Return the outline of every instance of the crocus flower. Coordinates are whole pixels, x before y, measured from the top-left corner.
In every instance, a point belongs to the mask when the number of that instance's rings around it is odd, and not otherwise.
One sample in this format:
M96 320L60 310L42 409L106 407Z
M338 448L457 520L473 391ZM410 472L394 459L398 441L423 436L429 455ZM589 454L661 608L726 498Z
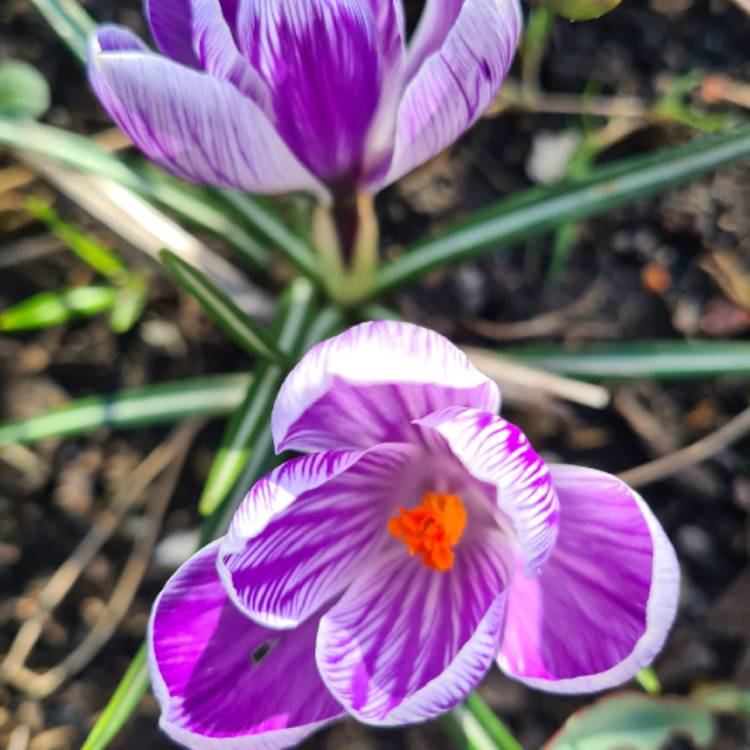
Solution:
M199 750L275 749L292 746L318 728L348 714L368 724L390 726L425 720L449 709L474 689L495 660L509 677L558 694L597 691L625 681L653 659L663 643L676 611L679 573L673 548L645 502L616 477L586 468L545 464L519 429L498 416L498 389L443 337L415 325L377 322L361 325L313 348L289 375L278 396L271 420L276 449L302 453L257 482L239 507L226 536L195 555L169 581L154 607L149 634L151 672L165 731L178 742Z
M518 42L522 22L518 0L429 0L415 34L407 46L402 0L146 0L145 9L151 32L163 55L152 54L137 37L122 27L102 26L89 45L89 73L94 90L114 120L149 157L183 178L205 184L271 194L303 189L324 198L341 191L376 191L421 164L456 140L488 107L504 81Z

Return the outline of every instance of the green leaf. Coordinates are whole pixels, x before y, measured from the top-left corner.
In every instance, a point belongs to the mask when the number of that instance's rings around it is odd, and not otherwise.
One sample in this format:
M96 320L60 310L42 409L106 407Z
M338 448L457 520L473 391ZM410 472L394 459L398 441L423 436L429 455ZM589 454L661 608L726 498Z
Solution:
M61 39L81 62L85 64L86 58L87 39L95 28L95 23L82 7L76 0L30 0Z
M687 342L668 340L606 344L587 346L578 349L555 346L527 347L502 350L502 354L529 364L561 374L591 380L614 379L661 379L665 380L710 378L718 376L750 374L750 342L730 341L705 341Z
M0 446L10 443L32 443L49 438L81 435L102 427L114 429L127 429L158 424L166 424L191 417L224 415L233 412L243 400L251 379L248 374L232 374L182 380L126 390L110 396L94 396L74 401L51 411L26 419L0 425Z
M317 283L321 282L320 260L312 246L286 225L269 200L233 191L222 191L220 194L226 203L234 209L243 220L269 242L301 273Z
M149 678L146 654L146 645L142 645L105 709L80 750L104 750L116 736L132 713L149 687Z
M24 119L37 119L45 113L50 105L50 92L46 79L32 66L25 62L14 60L7 60L0 63L0 116L4 117Z
M750 719L750 690L742 690L732 684L707 687L700 689L691 696L692 701L703 708L722 714L734 715Z
M22 123L9 120L0 119L0 144L11 148L27 150L54 160L66 166L80 171L105 177L136 190L144 187L143 181L130 169L115 156L91 140L60 128L33 122Z
M698 747L708 747L714 737L715 725L710 712L698 709L688 701L653 697L639 694L621 693L606 697L579 711L568 720L560 732L545 745L543 750L658 750L675 734L687 734Z
M114 281L120 281L128 272L124 263L116 253L103 245L89 235L77 229L62 219L51 205L38 200L32 197L28 197L24 204L27 211L47 226L49 230L65 243L79 258L100 274Z
M589 177L581 181L548 188L535 188L515 195L478 212L434 238L428 238L406 249L403 256L381 266L370 295L380 295L423 275L431 270L497 250L524 239L549 232L563 225L612 210L638 199L670 189L723 166L750 157L750 127L742 127L729 134L697 139L686 145L664 149L644 156L632 157L613 164L591 170Z
M131 329L139 319L148 301L149 288L147 282L142 278L136 275L131 275L123 285L118 289L115 302L110 312L109 320L111 329L118 334L124 333Z
M253 447L262 434L269 421L272 407L287 369L277 365L264 364L258 370L239 409L235 412L226 430L210 472L199 505L200 513L207 516L214 512L232 490L253 452ZM306 280L297 279L282 305L283 323L278 331L281 350L293 353L304 339L304 330L314 308L314 289Z
M465 702L465 706L492 741L498 750L523 750L523 748L510 731L495 713L476 692L469 695Z
M279 363L285 361L285 356L275 344L270 334L243 312L201 272L168 250L163 250L160 254L164 264L177 283L198 300L206 312L229 337L249 354L268 361Z
M89 139L62 129L36 123L20 123L0 119L0 144L11 148L29 151L54 160L70 168L89 174L105 177L172 211L190 224L201 228L224 240L256 270L267 272L270 254L224 210L218 207L210 191L181 183L150 164L143 164L136 170L127 166L116 156Z
M117 290L112 287L96 286L87 286L67 289L59 291L48 291L37 294L5 310L0 313L0 331L9 332L42 328L62 324L78 317L90 317L110 309L115 303Z

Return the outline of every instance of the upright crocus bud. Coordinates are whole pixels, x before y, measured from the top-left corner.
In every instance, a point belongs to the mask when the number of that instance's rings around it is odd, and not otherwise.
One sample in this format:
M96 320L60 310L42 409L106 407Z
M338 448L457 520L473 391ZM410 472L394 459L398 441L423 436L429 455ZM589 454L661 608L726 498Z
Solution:
M152 53L127 29L102 26L92 39L89 51L89 76L99 99L116 122L150 158L181 177L200 183L266 194L300 190L310 192L324 202L355 192L372 194L438 153L461 135L489 106L505 79L519 40L521 16L517 0L429 0L413 38L407 45L402 0L146 0L146 14L161 55Z

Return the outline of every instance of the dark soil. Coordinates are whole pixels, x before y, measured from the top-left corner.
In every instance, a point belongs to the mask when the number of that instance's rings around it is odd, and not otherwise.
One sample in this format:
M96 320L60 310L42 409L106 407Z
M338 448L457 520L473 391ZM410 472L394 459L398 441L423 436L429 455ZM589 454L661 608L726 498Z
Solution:
M393 300L406 317L444 332L458 342L494 346L533 342L746 337L750 328L750 308L741 304L716 266L716 256L730 263L732 277L750 280L750 168L735 166L680 190L585 223L559 282L545 283L553 242L546 237L431 276ZM745 440L700 467L643 491L679 551L684 580L679 620L655 667L667 692L684 694L705 683L730 682L750 688L750 441ZM28 335L0 336L1 416L6 419L36 413L69 398L187 376L244 369L250 364L167 279L148 267L154 283L146 315L133 332L116 338L102 318ZM48 441L30 450L0 452L0 654L7 650L21 623L34 613L35 594L88 531L139 462L170 432L160 428ZM600 21L572 25L558 20L541 76L548 92L626 94L652 101L664 79L688 73L721 73L745 82L750 79L747 45L750 22L736 6L722 1L628 0ZM549 457L618 472L696 440L747 406L748 381L730 378L712 382L613 384L614 406L603 413L563 404L510 404L508 414ZM378 201L386 253L528 183L525 166L534 134L579 125L577 118L526 113L484 120L448 153L384 193ZM19 739L19 726L29 726L32 750L66 750L79 747L140 644L149 608L168 572L152 565L123 624L86 669L42 702L0 684L0 744ZM55 97L47 121L88 134L107 126L107 120L88 91L82 71L25 0L4 0L0 12L0 56L32 61L49 78ZM56 664L79 643L110 592L132 544L144 531L134 519L103 548L46 627L28 665L40 671ZM88 281L90 272L20 212L17 193L0 191L0 254L47 243L54 252L4 268L0 274L0 308L38 291ZM585 699L559 698L531 691L494 673L484 683L483 694L528 749L539 747ZM164 523L164 535L196 527L196 503L223 426L212 422L196 440ZM428 726L398 732L372 731L348 721L309 741L307 748L447 748L450 744L436 728ZM597 289L585 314L564 316L560 330L545 338L488 337L478 321L508 323L567 308ZM157 729L158 710L149 696L112 748L170 748ZM607 159L686 140L691 132L676 125L658 125L639 131L603 155ZM143 32L138 1L92 0L86 5L99 21L115 20ZM87 227L138 266L139 256L60 198L56 206L72 223ZM750 749L750 729L728 720L715 747L728 750ZM668 283L657 291L649 278L654 269L667 272ZM31 191L52 199L51 189L35 184Z

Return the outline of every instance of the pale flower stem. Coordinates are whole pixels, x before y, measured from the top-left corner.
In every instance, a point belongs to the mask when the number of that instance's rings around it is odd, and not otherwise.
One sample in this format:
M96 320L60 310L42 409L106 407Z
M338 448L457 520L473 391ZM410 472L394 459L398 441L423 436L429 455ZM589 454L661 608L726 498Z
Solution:
M458 744L469 750L525 750L501 720L477 693L472 693L463 704L457 707L449 714L444 717L443 726Z

